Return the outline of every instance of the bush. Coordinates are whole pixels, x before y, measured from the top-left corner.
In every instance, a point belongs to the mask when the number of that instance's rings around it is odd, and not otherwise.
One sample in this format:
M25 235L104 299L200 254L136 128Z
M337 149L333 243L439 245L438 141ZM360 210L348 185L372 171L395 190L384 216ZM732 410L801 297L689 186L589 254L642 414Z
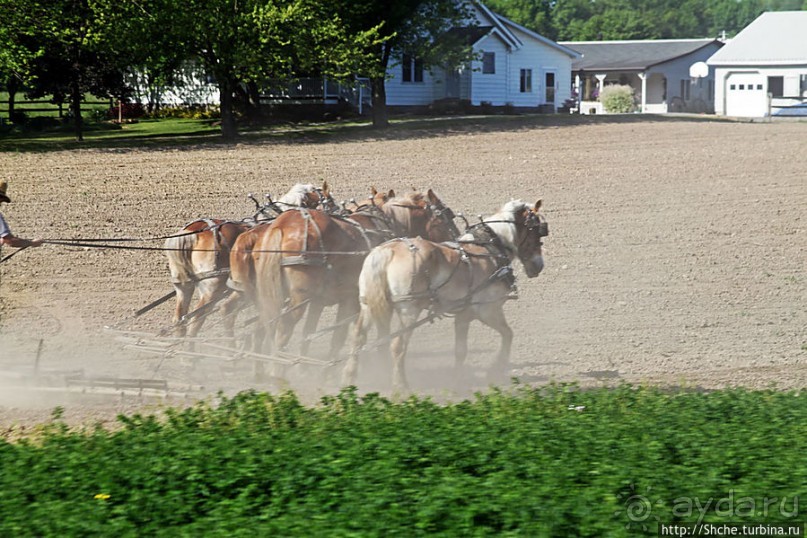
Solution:
M186 105L188 106L162 107L153 111L149 116L156 119L161 118L199 119L216 119L220 118L220 108L216 105Z
M600 95L600 99L606 112L613 113L628 113L633 111L634 107L634 91L632 87L628 85L610 85L604 87Z
M27 115L24 111L16 110L10 116L11 122L17 125L25 125L29 119Z
M26 128L32 130L37 131L41 131L47 129L58 127L60 124L59 120L55 117L45 116L37 116L29 119L26 124Z
M686 524L728 521L793 522L799 498L807 494L807 393L731 390L704 393L629 387L583 390L570 384L477 394L472 400L444 405L414 397L397 404L373 394L361 396L351 389L323 399L320 405L306 408L292 393L278 396L249 392L222 399L217 407L202 403L185 410L168 410L164 419L142 416L120 417L122 427L113 433L99 429L71 433L58 416L34 438L11 444L0 438L0 536L394 536L630 536L655 534L658 521ZM749 502L764 511L749 512Z

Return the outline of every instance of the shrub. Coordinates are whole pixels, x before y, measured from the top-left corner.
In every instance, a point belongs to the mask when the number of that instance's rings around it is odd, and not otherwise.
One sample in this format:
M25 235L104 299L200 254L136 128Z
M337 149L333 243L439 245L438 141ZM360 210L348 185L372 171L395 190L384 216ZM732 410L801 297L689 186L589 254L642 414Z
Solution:
M634 107L634 91L632 87L628 85L610 85L604 87L600 95L600 99L606 112L613 113L628 113L633 111Z
M153 118L170 118L193 119L216 119L220 118L220 108L216 105L185 105L187 106L162 107L153 111L149 116Z
M28 120L27 114L23 111L19 110L15 110L10 117L11 122L17 125L25 125Z

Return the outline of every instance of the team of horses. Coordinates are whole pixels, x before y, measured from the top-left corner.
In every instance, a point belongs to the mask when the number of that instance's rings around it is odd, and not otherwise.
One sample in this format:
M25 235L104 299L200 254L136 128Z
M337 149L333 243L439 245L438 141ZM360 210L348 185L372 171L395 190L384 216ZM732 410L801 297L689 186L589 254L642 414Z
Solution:
M337 306L328 358L335 360L348 340L348 354L342 374L342 384L355 384L359 353L367 347L368 330L375 327L379 336L373 347L388 344L393 364L393 387L399 391L409 390L403 363L412 333L423 321L446 315L455 317L455 365L460 369L467 354L467 339L470 322L477 319L501 334L501 344L493 370L507 370L513 334L504 316L503 305L510 296L514 282L512 263L519 259L528 278L537 277L543 267L542 240L549 232L540 210L541 203L507 202L493 215L460 233L452 210L430 189L396 196L394 191L380 192L373 188L366 202L337 205L327 184L320 186L298 184L279 200L256 206L256 214L241 221L202 219L192 222L166 241L166 251L177 299L173 322L177 335L197 336L206 316L197 314L215 304L222 313L225 333L234 338L234 315L246 305L253 305L259 315L252 335L253 351L268 354L286 349L296 326L307 312L300 352L305 356L324 308ZM189 307L194 291L200 298L189 320ZM255 373L263 374L258 361Z

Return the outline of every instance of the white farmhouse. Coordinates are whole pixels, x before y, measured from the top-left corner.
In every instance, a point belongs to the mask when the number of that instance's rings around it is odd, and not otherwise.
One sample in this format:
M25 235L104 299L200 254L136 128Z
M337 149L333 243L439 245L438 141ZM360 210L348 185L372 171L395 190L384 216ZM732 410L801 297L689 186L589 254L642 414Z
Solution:
M386 86L387 104L391 107L426 107L442 101L454 101L477 106L511 107L516 110L553 111L571 97L571 64L580 54L493 12L480 2L471 2L473 14L466 27L451 30L472 46L475 57L469 64L458 69L426 69L418 59L407 55L388 69Z
M738 117L764 117L774 115L784 115L790 110L803 109L807 98L807 11L764 12L706 62L714 69L716 78L715 111L718 115Z

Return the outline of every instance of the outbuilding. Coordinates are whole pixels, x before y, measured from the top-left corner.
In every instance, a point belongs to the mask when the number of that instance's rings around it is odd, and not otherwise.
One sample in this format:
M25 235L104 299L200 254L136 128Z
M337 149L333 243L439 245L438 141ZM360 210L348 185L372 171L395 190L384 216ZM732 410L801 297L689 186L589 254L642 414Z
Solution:
M765 117L773 115L784 115L790 109L802 108L807 99L807 11L764 12L706 62L714 70L716 79L715 110L717 115L737 117Z

